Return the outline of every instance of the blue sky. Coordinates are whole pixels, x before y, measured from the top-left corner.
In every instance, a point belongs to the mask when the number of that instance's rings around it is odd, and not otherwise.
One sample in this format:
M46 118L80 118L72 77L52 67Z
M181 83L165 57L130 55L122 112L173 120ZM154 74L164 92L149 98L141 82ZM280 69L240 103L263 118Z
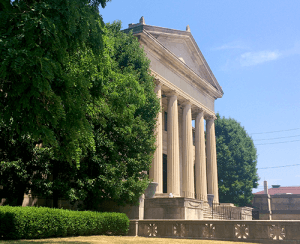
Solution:
M284 186L300 186L300 166L260 169L264 168L300 164L300 16L299 12L300 6L300 0L259 0L244 1L236 0L219 1L195 0L154 0L150 1L142 0L113 0L103 9L99 9L105 22L122 21L123 28L127 28L129 23L137 23L142 15L144 16L146 24L181 30L185 30L186 26L190 25L192 34L216 78L224 90L224 96L216 101L215 109L221 116L230 117L239 121L253 139L257 149L258 157L258 173L261 178L259 188L253 191L263 190L263 180L267 180L269 185L276 184Z

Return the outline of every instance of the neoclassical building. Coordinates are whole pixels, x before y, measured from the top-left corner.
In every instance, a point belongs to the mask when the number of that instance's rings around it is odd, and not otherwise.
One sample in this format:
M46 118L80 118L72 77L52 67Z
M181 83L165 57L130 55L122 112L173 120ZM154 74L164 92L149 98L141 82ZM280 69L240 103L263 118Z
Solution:
M157 142L157 148L149 174L153 181L158 183L155 198L170 196L197 199L206 202L208 194L214 194L214 202L219 203L215 132L214 120L216 119L214 108L215 99L222 97L223 91L213 74L192 35L188 25L184 31L146 25L143 16L137 24L129 24L129 28L124 32L132 32L138 39L151 62L150 66L151 72L155 78L157 85L155 90L161 102L161 111L158 115L156 132ZM193 127L192 120L196 121Z

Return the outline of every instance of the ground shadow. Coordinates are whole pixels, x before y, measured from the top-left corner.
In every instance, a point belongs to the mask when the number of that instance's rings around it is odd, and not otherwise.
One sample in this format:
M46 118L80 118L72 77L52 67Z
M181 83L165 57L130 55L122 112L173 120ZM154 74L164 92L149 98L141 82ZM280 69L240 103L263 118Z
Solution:
M56 244L66 244L64 243L73 244L91 244L90 242L76 241L57 240L40 240L35 241L29 240L20 240L8 241L0 240L0 244L43 244L47 243Z

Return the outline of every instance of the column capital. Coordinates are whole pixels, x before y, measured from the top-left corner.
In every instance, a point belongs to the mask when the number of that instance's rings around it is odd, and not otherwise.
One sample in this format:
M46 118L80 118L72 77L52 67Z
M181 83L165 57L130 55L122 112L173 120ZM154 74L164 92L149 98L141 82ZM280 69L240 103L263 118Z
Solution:
M204 116L205 120L215 120L218 118L213 114L205 114Z
M180 104L184 106L190 105L191 107L192 103L190 100L185 100L185 101Z
M179 95L177 91L175 90L171 90L169 91L165 91L164 94L168 97L174 96L178 96Z
M158 87L159 85L162 86L163 84L160 79L156 78L155 79L155 83Z
M157 82L159 83L156 83L156 86L154 90L155 92L156 93L157 93L159 89L160 91L162 87L162 83L161 82Z
M199 107L198 107L194 109L194 112L198 114L200 113L204 113L204 109Z

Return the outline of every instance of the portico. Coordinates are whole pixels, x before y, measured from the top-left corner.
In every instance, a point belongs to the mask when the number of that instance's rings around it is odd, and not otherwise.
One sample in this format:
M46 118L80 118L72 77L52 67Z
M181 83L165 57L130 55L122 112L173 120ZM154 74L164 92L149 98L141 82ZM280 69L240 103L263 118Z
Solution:
M156 196L162 197L164 192L167 197L171 192L174 197L196 198L200 200L207 201L207 194L214 194L214 202L218 202L218 186L217 171L216 148L214 124L215 115L203 107L198 106L190 100L186 99L184 95L179 91L169 89L161 80L157 79L156 93L161 99L161 103L162 109L157 118L157 126L156 130L157 146L149 176L158 184ZM167 191L163 191L163 153L167 158ZM195 130L192 126L192 120L195 120ZM204 121L206 121L206 139L205 134Z

